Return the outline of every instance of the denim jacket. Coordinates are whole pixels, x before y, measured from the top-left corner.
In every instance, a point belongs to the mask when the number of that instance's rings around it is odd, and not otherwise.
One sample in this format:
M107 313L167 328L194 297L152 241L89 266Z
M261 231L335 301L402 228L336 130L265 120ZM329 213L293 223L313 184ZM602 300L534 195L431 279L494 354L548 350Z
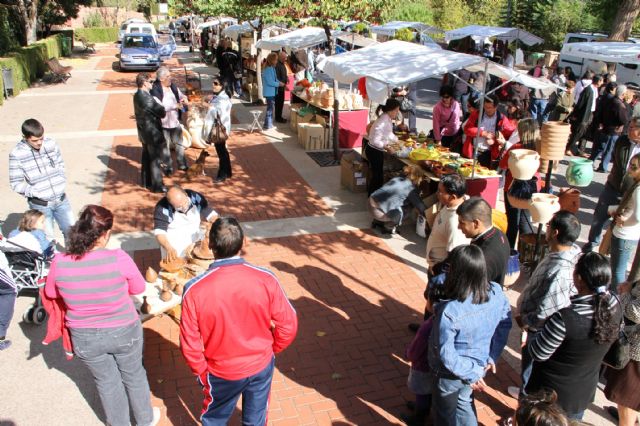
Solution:
M463 302L452 300L442 301L435 306L435 317L433 329L430 339L428 355L430 367L436 376L448 378L457 378L469 384L476 382L484 376L484 370L487 365L496 363L505 346L512 323L510 305L502 290L498 284L492 282L489 294L489 301L483 304L473 304L471 295Z

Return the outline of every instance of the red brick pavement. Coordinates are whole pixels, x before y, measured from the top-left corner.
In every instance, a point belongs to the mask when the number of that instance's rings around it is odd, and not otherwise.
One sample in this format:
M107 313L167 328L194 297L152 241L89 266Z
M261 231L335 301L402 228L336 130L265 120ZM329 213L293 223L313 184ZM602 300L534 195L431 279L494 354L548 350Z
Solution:
M331 214L330 210L317 194L271 144L260 134L250 134L235 131L228 142L234 175L232 179L223 184L213 184L217 171L217 157L213 148L209 148L212 155L207 161L205 169L206 176L201 176L188 183L182 172L177 172L172 179L165 178L165 184L180 184L204 193L211 205L224 215L234 215L242 221L251 221L322 215ZM145 190L138 185L140 179L139 164L142 147L135 136L114 138L101 204L114 212L116 219L113 232L125 232L151 230L153 207L160 197ZM188 152L189 162L193 163L199 151L191 148Z
M125 94L109 94L105 106L98 129L99 130L135 129L136 128L133 104L133 94L123 93Z
M403 359L404 351L412 336L405 327L408 321L416 320L423 308L422 290L424 285L414 272L396 256L376 237L362 231L354 231L250 241L244 256L251 262L271 268L277 275L298 313L300 326L296 341L277 358L269 412L270 425L397 424L397 416L404 411L405 401L412 397L406 388L408 365ZM155 404L163 406L166 414L164 424L193 424L201 405L200 389L185 366L178 347L179 326L167 317L160 317L145 323L145 360ZM502 360L498 366L498 376L488 378L488 383L496 388L478 396L476 403L481 424L494 425L497 419L512 412L516 401L502 392L517 381L517 374ZM157 264L157 251L138 251L134 256L140 267L146 263ZM238 424L238 414L231 423Z
M99 62L96 64L95 69L98 70L113 70L114 64L118 64L118 59L115 57L111 58L101 58Z

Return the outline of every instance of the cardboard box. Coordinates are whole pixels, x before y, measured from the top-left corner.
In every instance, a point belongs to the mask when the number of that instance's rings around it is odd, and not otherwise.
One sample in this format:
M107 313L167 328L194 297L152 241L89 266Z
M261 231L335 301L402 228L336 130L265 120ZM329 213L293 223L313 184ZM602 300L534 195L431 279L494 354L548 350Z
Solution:
M291 109L290 120L289 118L290 129L293 131L297 131L298 117L298 109L293 107Z
M321 124L313 123L305 123L303 127L302 139L300 139L300 143L306 151L321 150L325 149L325 128Z
M341 158L341 185L353 192L366 192L367 188L367 183L368 167L358 152L352 150L344 153Z

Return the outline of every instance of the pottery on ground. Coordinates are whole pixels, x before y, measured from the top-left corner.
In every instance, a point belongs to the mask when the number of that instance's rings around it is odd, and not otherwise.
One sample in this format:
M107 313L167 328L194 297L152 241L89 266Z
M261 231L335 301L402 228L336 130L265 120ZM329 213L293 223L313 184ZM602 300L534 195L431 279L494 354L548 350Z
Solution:
M564 154L570 133L570 125L567 123L555 121L543 123L541 131L541 158L548 160L561 160L564 158Z
M561 188L558 195L561 208L563 210L569 211L575 214L579 211L580 205L580 201L581 191L574 188Z
M529 208L533 222L541 224L545 224L549 222L554 214L561 209L560 208L559 197L555 195L544 193L534 193L530 201Z
M594 174L593 169L593 161L585 158L572 158L570 161L565 174L567 181L571 186L584 187L589 186L593 179Z
M536 151L527 149L514 149L509 152L508 167L514 179L525 180L529 180L534 176L540 165L540 156Z

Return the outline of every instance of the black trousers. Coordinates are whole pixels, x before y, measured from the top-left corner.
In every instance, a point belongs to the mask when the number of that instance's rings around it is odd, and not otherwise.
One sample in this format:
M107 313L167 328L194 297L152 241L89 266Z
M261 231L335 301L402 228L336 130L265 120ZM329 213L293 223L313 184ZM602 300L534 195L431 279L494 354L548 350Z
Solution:
M535 232L531 225L530 214L528 210L519 209L511 206L505 193L504 200L508 226L506 235L511 249L515 249L516 241L519 235L521 236Z
M284 88L279 88L275 97L275 120L278 121L282 121L283 119L282 115L283 111L284 104L285 98L285 92Z
M582 150L584 146L582 141L586 135L588 129L590 125L590 121L588 122L577 122L579 123L572 122L571 125L571 134L570 134L566 149L571 151L575 156Z
M219 160L219 167L217 177L220 178L228 178L232 177L231 163L229 153L226 146L226 142L222 143L214 144L216 152L218 156Z
M369 196L383 185L383 176L384 152L380 150L370 147L368 142L365 147L366 156L369 163L370 177L368 184L367 191Z
M162 177L162 170L161 166L164 155L165 146L146 143L143 146L141 162L141 182L143 187L156 191L161 189L163 184Z

